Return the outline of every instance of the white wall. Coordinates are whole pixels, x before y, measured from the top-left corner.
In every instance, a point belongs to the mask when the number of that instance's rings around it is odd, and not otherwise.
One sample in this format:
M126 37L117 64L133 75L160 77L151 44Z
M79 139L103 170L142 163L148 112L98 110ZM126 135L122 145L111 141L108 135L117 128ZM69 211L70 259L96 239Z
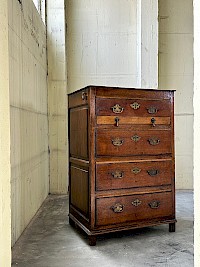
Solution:
M67 100L66 78L65 43L65 21L64 0L47 0L47 36L48 58L48 104L49 126L49 137L50 159L50 193L58 193L60 194L67 193L68 187L67 153Z
M176 189L193 189L193 4L193 0L159 0L159 88L166 89L176 89L175 98L175 142L176 164Z
M47 107L47 86L46 41L46 32L45 27L32 1L33 0L20 1L10 0L8 8L9 12L9 41L10 99L11 127L11 170L12 228L12 244L14 244L34 215L46 197L49 191L49 168L48 145L48 130Z
M200 204L199 206L200 200L200 170L199 166L200 166L199 162L200 156L200 77L199 73L200 67L200 24L199 16L200 12L200 0L194 0L194 214L195 218L194 223L194 249L195 247L194 254L195 266L199 266L200 260Z
M9 267L11 264L11 213L10 202L11 204L10 196L11 192L10 183L10 129L9 94L9 66L8 43L8 12L7 0L1 0L0 3L0 68L0 267Z
M68 92L71 92L91 84L96 85L118 86L127 87L157 87L157 5L157 1L153 0L100 0L96 1L86 0L66 0L67 8L66 7L67 29L67 62Z

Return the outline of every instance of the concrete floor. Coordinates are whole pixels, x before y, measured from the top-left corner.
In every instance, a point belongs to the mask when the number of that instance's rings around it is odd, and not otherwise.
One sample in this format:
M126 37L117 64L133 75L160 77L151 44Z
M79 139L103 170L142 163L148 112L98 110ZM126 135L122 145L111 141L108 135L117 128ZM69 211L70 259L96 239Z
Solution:
M190 267L194 266L193 259L193 191L178 191L176 195L177 216L176 233L168 233L168 225L155 226L121 233L108 234L104 236L98 237L96 247L89 247L86 235L79 230L71 227L68 222L68 198L65 196L60 196L50 195L46 200L36 216L15 245L13 249L13 259L12 266L25 267L33 266L34 267L125 267L141 267L145 266L174 267Z

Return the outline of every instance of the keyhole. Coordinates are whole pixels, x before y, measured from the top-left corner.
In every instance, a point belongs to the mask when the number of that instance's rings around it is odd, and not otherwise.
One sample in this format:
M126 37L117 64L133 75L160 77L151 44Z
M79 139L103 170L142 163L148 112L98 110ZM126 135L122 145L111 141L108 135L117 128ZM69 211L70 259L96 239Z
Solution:
M156 120L157 119L153 118L152 117L151 122L154 128L156 125L155 124Z
M117 117L116 116L115 121L116 124L115 124L117 128L119 125L119 120L121 120Z

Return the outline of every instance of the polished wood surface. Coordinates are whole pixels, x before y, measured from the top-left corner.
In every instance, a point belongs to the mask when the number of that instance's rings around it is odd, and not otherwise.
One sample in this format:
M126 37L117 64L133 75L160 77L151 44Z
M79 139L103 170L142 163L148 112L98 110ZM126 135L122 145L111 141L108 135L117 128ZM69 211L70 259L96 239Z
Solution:
M160 130L142 131L144 130L136 131L129 131L117 130L109 131L106 129L98 129L96 132L96 156L125 156L140 155L163 154L171 153L171 132L168 130L164 131ZM133 140L133 137L138 138L138 142Z
M68 106L70 109L74 107L79 107L85 105L87 105L88 101L88 90L86 87L86 89L79 91L73 94L70 94L68 104Z
M144 116L170 116L171 106L170 100L163 100L161 103L160 100L154 100L132 99L123 99L111 98L107 99L103 98L97 98L96 103L96 115L99 116L107 116L105 115L111 116L115 114L118 114L124 116L137 116L135 117ZM120 113L114 113L117 111L113 111L113 107L115 107L115 105L119 105L119 107L121 107ZM135 109L130 106L134 104L135 104Z
M83 159L88 159L88 128L87 124L88 118L88 108L82 107L81 108L73 109L71 110L69 119L70 123L69 132L70 130L70 156L79 157Z
M69 192L70 196L69 211L70 222L82 228L88 235L90 245L96 245L96 236L105 233L161 224L169 224L169 231L175 231L175 192L174 131L174 91L166 90L138 89L95 86L89 86L69 95L69 177Z
M136 187L151 186L167 185L171 184L172 176L172 161L154 161L140 162L122 163L100 164L96 164L96 190L104 190L119 189Z
M70 170L71 178L71 196L70 200L71 204L79 210L87 217L88 217L89 211L88 199L89 197L89 177L88 170L75 166L71 165L71 172Z
M96 200L97 210L97 215L96 224L99 225L116 224L125 222L130 221L159 218L164 216L169 217L171 216L173 211L172 200L172 192L164 192L166 193L145 194L143 195L125 196L109 198L101 198Z
M150 127L154 127L160 125L169 125L170 123L170 117L157 117L153 116L149 117L134 117L132 116L128 117L120 116L114 115L116 116L97 116L97 124L109 125L113 125L117 127L128 124L133 125L137 124L142 125L140 124L144 125L146 124L152 126ZM154 121L154 125L153 125L152 121ZM118 120L118 125L117 123Z

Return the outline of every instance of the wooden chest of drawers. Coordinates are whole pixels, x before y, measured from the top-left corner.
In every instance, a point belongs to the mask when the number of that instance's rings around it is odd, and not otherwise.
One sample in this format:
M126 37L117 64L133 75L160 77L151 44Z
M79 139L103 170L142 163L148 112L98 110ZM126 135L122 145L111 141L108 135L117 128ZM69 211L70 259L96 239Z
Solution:
M95 86L89 86L69 95L69 191L70 195L69 206L69 218L70 224L75 224L82 228L88 235L90 245L96 245L96 236L105 233L163 224L169 224L169 232L175 232L175 193L174 152L174 91L142 89L114 88Z

